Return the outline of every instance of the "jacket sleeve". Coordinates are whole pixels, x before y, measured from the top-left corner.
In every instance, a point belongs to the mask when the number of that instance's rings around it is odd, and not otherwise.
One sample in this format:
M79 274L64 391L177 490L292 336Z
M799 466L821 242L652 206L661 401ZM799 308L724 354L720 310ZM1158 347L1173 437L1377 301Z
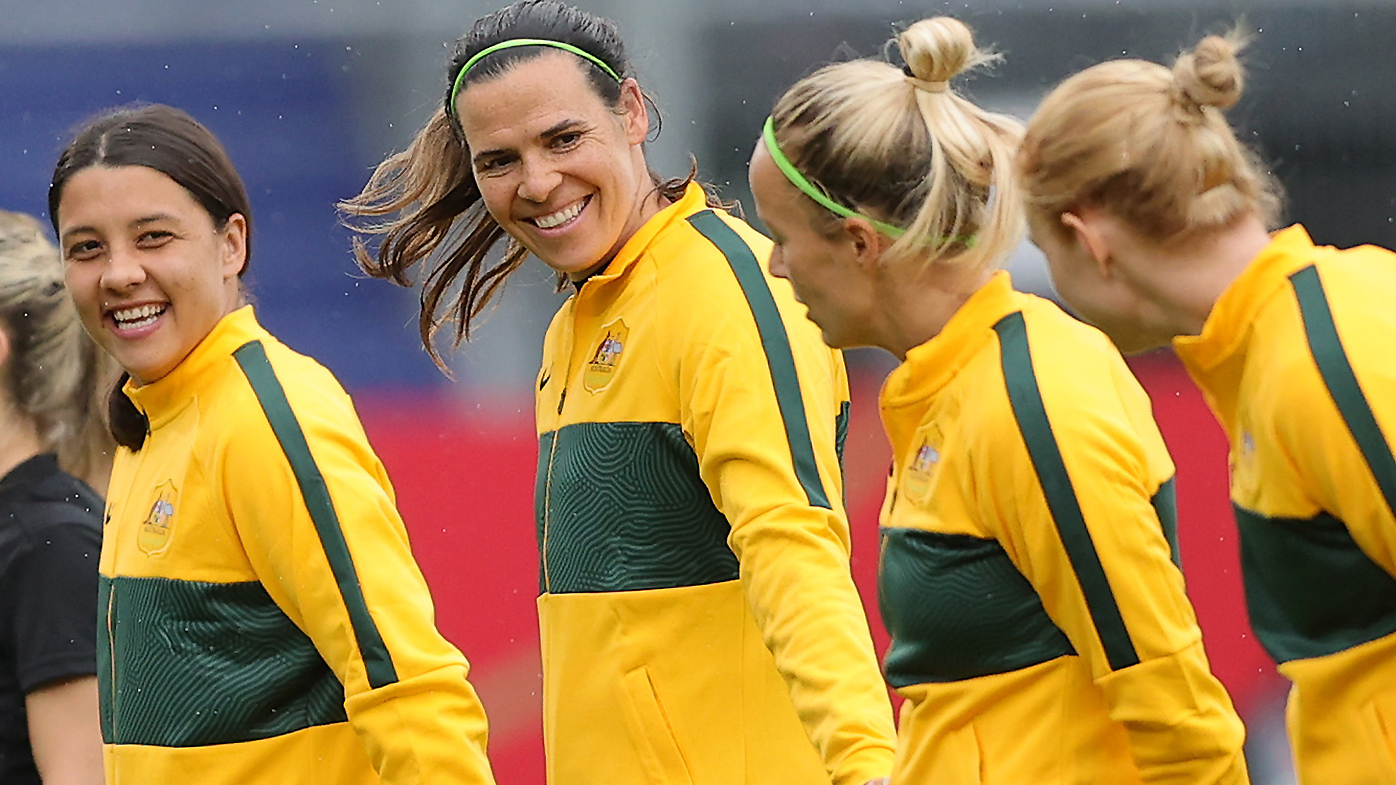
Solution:
M699 457L701 477L732 527L729 542L740 562L740 577L750 607L808 733L837 785L856 785L890 775L895 737L887 691L881 680L866 617L849 569L850 545L838 453L841 414L846 416L847 382L841 356L825 347L782 281L767 279L753 255L732 261L747 268L738 274L744 291L716 292L721 304L676 337L680 360L679 395L683 426ZM788 307L782 313L771 289Z
M1340 277L1320 283L1316 272L1309 270L1293 276L1302 323L1293 339L1294 351L1271 366L1273 388L1283 392L1267 406L1254 406L1269 421L1248 424L1257 442L1273 438L1279 450L1258 449L1256 461L1237 462L1239 471L1266 478L1290 478L1286 486L1308 498L1319 509L1341 519L1362 551L1392 575L1396 575L1396 464L1392 454L1396 438L1396 366L1390 361L1391 339L1396 333L1396 320L1382 286L1354 292L1350 282ZM1370 261L1387 265L1393 257L1383 252ZM1297 509L1304 504L1296 500L1290 503Z
M241 411L236 435L225 444L221 469L228 509L256 574L281 609L308 636L344 686L348 718L385 785L485 784L494 782L485 756L486 722L483 707L467 679L467 664L461 653L437 632L429 590L412 554L386 473L370 446L348 397L323 369L275 377L269 366Z
M1174 562L1158 509L1171 510L1171 461L1149 413L1147 398L1118 357L1093 357L1085 362L1027 352L1026 333L1001 336L1006 397L1003 416L989 419L977 476L990 478L991 486L979 489L982 519L997 527L996 536L1041 598L1045 610L1083 658L1107 702L1110 716L1124 727L1131 752L1146 783L1246 783L1248 776L1242 750L1244 731L1225 689L1210 671L1181 571Z

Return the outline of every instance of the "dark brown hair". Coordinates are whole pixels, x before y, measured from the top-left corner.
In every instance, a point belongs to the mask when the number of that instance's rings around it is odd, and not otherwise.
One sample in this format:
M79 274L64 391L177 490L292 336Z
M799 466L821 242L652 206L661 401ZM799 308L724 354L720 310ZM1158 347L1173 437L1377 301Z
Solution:
M184 188L206 210L217 229L222 230L231 216L240 213L247 222L247 256L239 276L245 273L250 263L252 236L252 215L244 184L219 140L205 127L180 109L158 104L125 106L105 112L84 125L58 158L48 193L49 214L54 230L58 232L58 210L64 188L75 173L91 167L143 166L158 171ZM129 375L124 373L108 397L109 426L118 443L133 450L139 450L149 429L146 419L121 390Z
M622 79L635 77L615 22L555 0L521 0L476 21L469 33L455 42L447 76L444 103L405 151L391 156L378 166L361 193L338 206L346 215L378 220L351 223L349 227L363 234L383 236L374 255L359 237L352 244L357 262L368 275L411 287L410 269L420 262L436 260L424 277L418 327L422 343L439 368L446 369L434 344L435 335L447 321L455 323L453 346L469 338L471 324L527 256L527 249L510 238L488 213L470 167L470 156L461 130L449 109L452 87L465 63L484 49L507 40L522 38L546 39L576 46L605 62ZM476 63L464 79L461 88L496 77L515 65L551 50L541 46L519 46L496 51ZM610 108L620 111L621 85L597 65L578 56L577 61L587 71L589 84ZM656 191L671 202L680 198L697 173L696 161L686 177L663 180L650 172ZM502 259L491 266L486 263L491 250L501 241L508 241ZM710 207L725 207L711 187L704 185ZM459 278L461 287L452 302L449 294ZM463 217L464 225L457 230L455 222Z

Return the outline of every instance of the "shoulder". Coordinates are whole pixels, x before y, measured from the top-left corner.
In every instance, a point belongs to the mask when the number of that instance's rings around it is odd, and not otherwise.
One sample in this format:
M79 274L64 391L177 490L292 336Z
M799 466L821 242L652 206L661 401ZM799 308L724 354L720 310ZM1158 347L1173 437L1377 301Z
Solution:
M366 442L366 437L350 397L331 372L314 359L294 351L272 336L244 344L233 353L234 366L229 368L221 390L211 405L219 407L223 446L241 452L283 451L289 446L284 442L288 435L298 432L304 438L337 437Z
M772 242L742 219L721 210L707 209L678 222L658 239L652 250L658 264L657 289L668 315L693 320L709 332L731 329L746 331L754 326L772 328L778 325L805 340L819 331L805 319L805 309L796 301L789 283L768 273Z
M1290 277L1291 296L1267 304L1251 327L1253 348L1246 361L1248 401L1253 415L1283 421L1299 406L1312 415L1332 411L1333 403L1355 405L1360 396L1385 420L1387 403L1396 391L1396 366L1390 362L1390 346L1396 338L1396 310L1390 306L1396 295L1396 254L1373 245L1343 250L1319 248L1312 271L1307 268ZM1318 421L1312 416L1283 425L1298 431L1314 426Z
M1023 421L1046 416L1044 426L1059 434L1100 433L1105 422L1119 423L1131 431L1141 416L1149 418L1150 404L1146 394L1112 343L1100 331L1069 316L1051 302L1028 295L1017 327L1007 330L1003 321L999 327L1001 371L1009 400L1019 427L1028 425Z
M77 573L91 570L94 576L102 538L102 505L90 491L85 494L69 494L60 498L47 497L9 506L0 511L0 526L5 527L5 536L0 536L0 570L6 581L43 579L52 579L68 581L78 579Z
M709 208L673 222L655 238L648 251L657 268L659 286L668 289L698 286L710 291L713 287L725 288L738 282L734 274L750 269L764 271L771 247L771 242L744 221L721 210Z
M104 503L94 490L78 479L54 467L53 469L29 478L21 493L7 495L0 507L0 518L20 541L32 543L49 539L56 535L78 540L99 540Z
M273 337L247 343L233 353L243 385L260 399L274 397L279 389L299 413L302 409L317 410L326 408L341 409L350 405L348 395L330 370L312 358L294 351Z

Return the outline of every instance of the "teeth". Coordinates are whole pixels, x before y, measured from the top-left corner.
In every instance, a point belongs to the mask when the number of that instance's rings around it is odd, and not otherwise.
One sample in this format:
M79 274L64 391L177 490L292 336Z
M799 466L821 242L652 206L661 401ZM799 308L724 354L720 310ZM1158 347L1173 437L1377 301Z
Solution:
M126 330L138 329L152 324L167 308L163 305L144 305L142 306L112 311L112 315L119 329Z
M541 228L547 229L556 227L566 223L576 217L580 212L584 206L585 202L579 201L568 207L551 214L533 219L535 224Z

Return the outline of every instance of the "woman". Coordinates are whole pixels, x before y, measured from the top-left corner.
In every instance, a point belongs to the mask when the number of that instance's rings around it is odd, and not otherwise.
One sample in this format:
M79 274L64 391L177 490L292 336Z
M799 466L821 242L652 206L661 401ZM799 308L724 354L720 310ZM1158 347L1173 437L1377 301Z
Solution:
M240 280L248 265L251 214L242 182L215 136L179 109L155 105L113 111L85 126L59 157L49 191L49 209L66 264L66 284L87 331L125 369L124 384L112 391L112 427L118 442L100 568L99 681L108 783L125 783L490 783L483 710L466 678L466 661L434 628L430 595L411 554L386 474L370 447L347 396L324 367L290 350L259 326Z
M884 665L888 680L904 698L893 783L1244 783L1243 730L1225 691L1211 674L1175 557L1172 464L1142 391L1108 340L1043 300L1013 291L1002 265L1020 238L1021 211L1011 165L1021 126L955 95L948 80L991 57L975 48L969 29L951 18L918 21L896 39L906 68L869 60L830 65L797 83L779 99L751 162L750 181L759 211L775 239L771 270L788 279L831 346L881 346L903 361L884 384L880 404L895 461L884 511L879 583L883 617L893 637Z
M1240 529L1243 572L1252 626L1283 674L1293 681L1287 720L1301 783L1396 783L1396 541L1396 468L1391 447L1396 428L1396 372L1388 355L1396 334L1396 254L1370 245L1343 251L1314 245L1302 225L1271 234L1278 193L1255 158L1238 140L1221 113L1240 97L1243 81L1236 38L1208 37L1169 68L1135 59L1105 63L1069 78L1049 95L1032 118L1020 157L1034 239L1047 255L1057 288L1070 305L1129 352L1172 343L1231 440L1231 497Z
M662 183L646 167L643 145L649 126L643 97L613 23L552 0L527 0L485 17L455 46L446 101L407 152L387 160L347 212L387 218L376 260L359 249L364 270L406 284L413 265L429 264L420 322L425 347L443 321L455 319L458 338L527 254L538 256L575 290L547 332L535 405L540 449L536 496L547 770L552 783L865 783L890 773L894 730L861 605L851 578L838 452L848 400L844 366L801 318L788 288L764 274L767 241L710 199L692 177ZM491 248L508 238L502 263L488 265ZM463 287L453 304L442 303L453 281Z
M29 216L0 210L0 781L9 785L100 785L103 778L95 658L97 574L96 558L101 546L101 500L93 488L105 489L114 445L100 420L101 396L92 393L111 378L108 361L85 334L63 286L63 264L39 223Z

